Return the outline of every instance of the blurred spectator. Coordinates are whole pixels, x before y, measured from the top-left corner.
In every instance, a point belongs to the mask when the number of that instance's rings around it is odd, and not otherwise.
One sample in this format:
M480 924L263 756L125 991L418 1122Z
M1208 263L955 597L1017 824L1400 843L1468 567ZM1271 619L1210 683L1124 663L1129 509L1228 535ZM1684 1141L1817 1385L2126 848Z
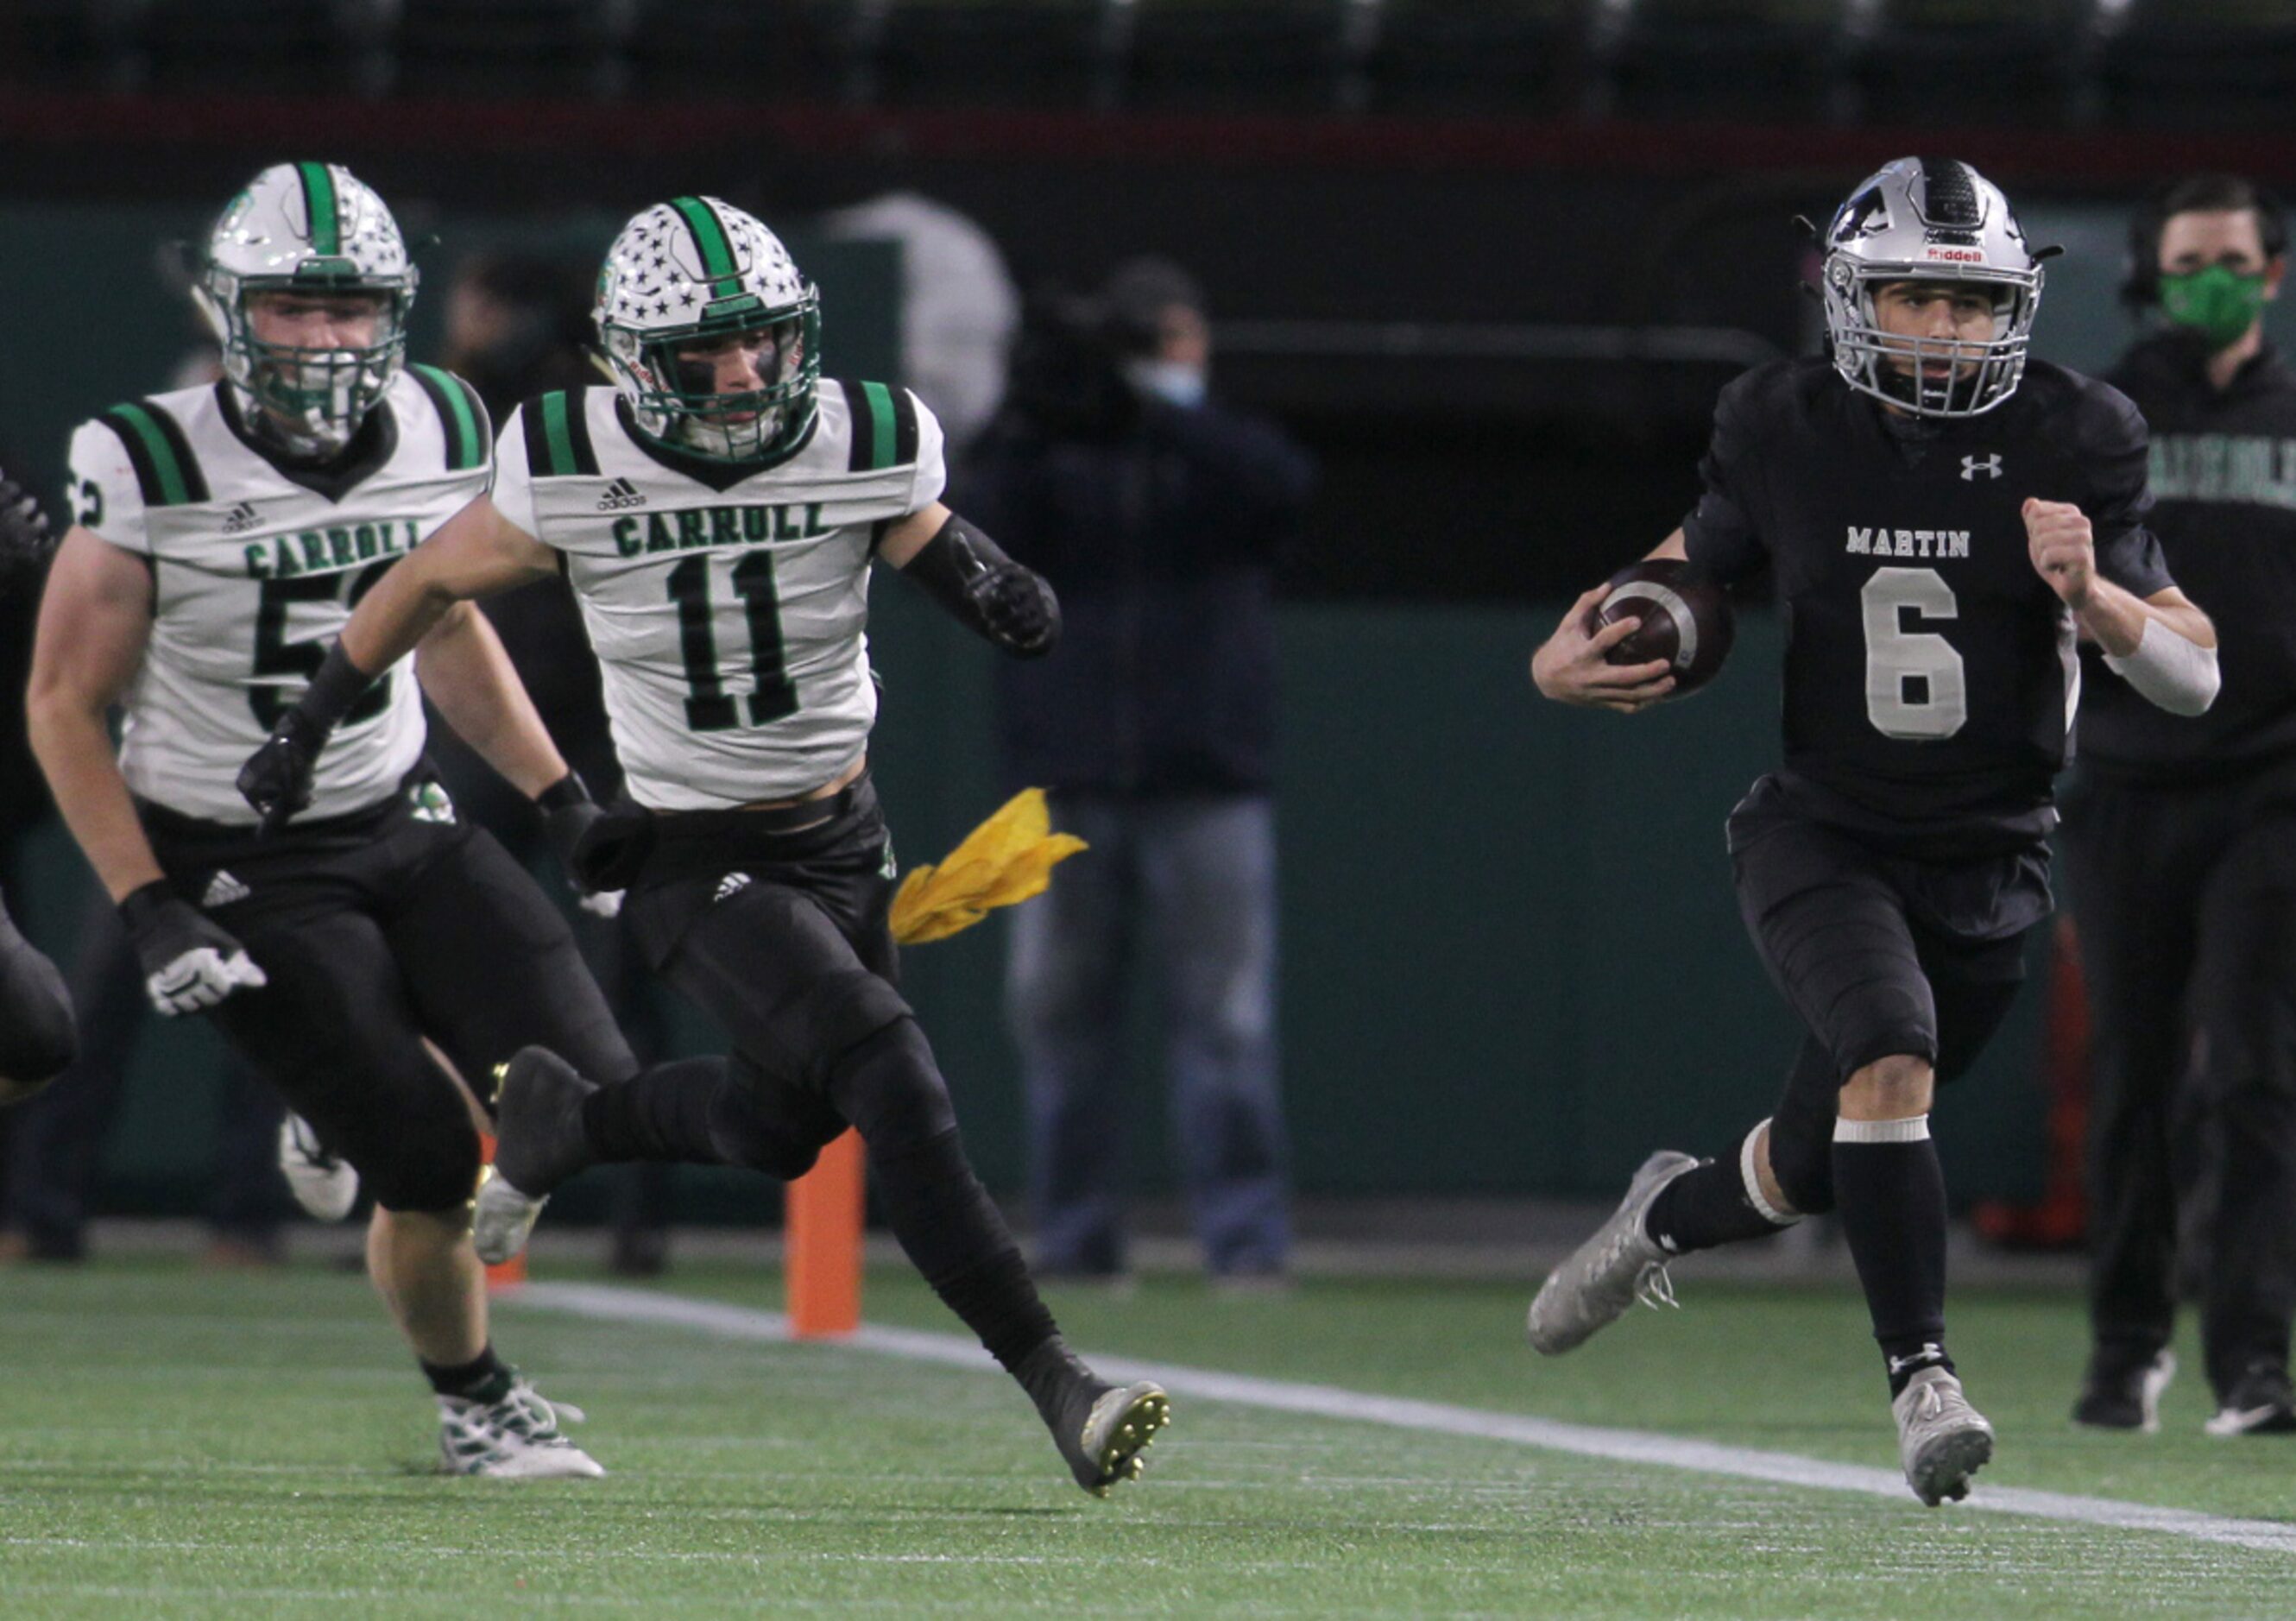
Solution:
M2204 716L2177 719L2144 702L2091 654L2079 730L2079 790L2067 797L2064 839L2094 1019L2091 1143L2093 1355L2074 1418L2093 1427L2150 1429L2169 1371L2178 1200L2171 1121L2189 1105L2217 1184L2205 1233L2202 1337L2218 1435L2296 1429L2288 1366L2296 1296L2296 495L2285 466L2296 430L2296 376L2263 337L2263 311L2286 274L2287 225L2278 203L2245 180L2203 175L2171 185L2132 231L2131 301L2157 323L2110 377L2141 409L2151 428L2152 520L2177 581L2213 617L2221 647L2222 691Z
M603 380L586 356L596 336L590 316L593 269L585 264L520 255L479 255L463 261L448 290L447 347L442 364L473 384L497 425L521 399L555 389L580 389ZM609 735L598 668L571 592L562 579L549 579L492 598L481 603L560 751L602 802L619 795L623 778ZM431 726L430 750L458 806L530 868L544 848L540 819L530 802L498 776L444 725ZM578 909L571 917L577 942L641 1061L654 1062L665 1041L658 1008L646 988L621 921ZM672 1167L644 1164L611 1170L612 1269L628 1275L659 1274L667 1265Z
M958 461L995 416L1004 394L1008 352L1019 316L1019 299L993 239L967 216L912 192L894 192L827 214L821 225L830 236L895 240L902 246L901 379L931 407L942 424L952 463Z
M1217 1280L1278 1280L1289 1262L1290 1234L1275 1027L1275 853L1271 788L1275 726L1274 555L1298 523L1314 481L1309 458L1275 426L1209 399L1210 332L1195 282L1173 264L1143 258L1120 268L1098 300L1046 303L1021 337L1006 417L981 446L964 507L1059 591L1066 629L1051 658L1000 667L1003 759L1013 783L1050 788L1056 825L1090 842L1044 899L1014 913L1008 995L1031 1114L1031 1191L1041 1273L1117 1278L1127 1267L1121 1178L1128 1011L1136 966L1156 981L1181 1172L1208 1269Z

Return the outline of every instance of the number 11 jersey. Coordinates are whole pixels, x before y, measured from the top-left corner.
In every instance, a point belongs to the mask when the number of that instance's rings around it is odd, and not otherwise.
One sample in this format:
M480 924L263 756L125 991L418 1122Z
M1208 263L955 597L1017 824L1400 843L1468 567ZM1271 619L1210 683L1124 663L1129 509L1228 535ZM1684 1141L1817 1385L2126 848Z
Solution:
M2050 825L2052 780L2064 763L2080 679L2071 615L2031 564L2021 507L2028 496L2074 503L2091 520L2098 573L2143 598L2173 584L2147 528L2146 428L2127 398L2103 383L2037 360L2011 399L1987 414L1933 425L1886 420L1879 404L1849 389L1826 360L1773 362L1732 382L1719 397L1712 446L1701 466L1706 490L1683 527L1690 562L1725 584L1770 566L1787 624L1784 707L1785 767L1840 803L1841 821L1950 856L1957 836L1981 846L1989 833L2036 838Z
M943 435L932 413L906 391L878 383L823 381L812 430L793 449L765 463L703 460L637 434L614 389L602 387L543 395L521 405L499 436L494 503L508 520L561 553L600 667L608 719L630 797L651 810L708 810L800 797L833 780L865 754L877 705L865 636L871 560L886 528L938 499L945 483Z
M242 827L257 818L234 785L237 772L305 685L356 605L387 569L486 489L491 464L491 426L475 391L447 372L415 365L399 374L341 456L323 469L279 459L244 423L228 384L182 389L114 407L79 427L71 440L70 503L78 526L145 561L152 577L152 621L144 659L126 696L119 765L136 796L184 815ZM391 794L420 759L426 738L421 698L404 660L360 699L318 760L307 822L364 810Z

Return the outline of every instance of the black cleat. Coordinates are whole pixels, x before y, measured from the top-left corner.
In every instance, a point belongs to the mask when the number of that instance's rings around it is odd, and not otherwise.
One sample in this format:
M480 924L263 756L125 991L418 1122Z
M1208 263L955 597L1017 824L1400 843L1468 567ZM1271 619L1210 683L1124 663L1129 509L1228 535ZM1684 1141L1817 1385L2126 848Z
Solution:
M1147 1379L1119 1388L1097 1378L1056 1339L1025 1363L1018 1377L1037 1404L1078 1486L1096 1497L1105 1497L1114 1486L1140 1478L1144 1469L1144 1453L1169 1421L1170 1402L1161 1387Z
M2070 1415L2075 1423L2090 1428L2152 1433L2159 1429L2159 1405L2161 1396L2171 1381L2177 1365L2173 1352L2163 1349L2149 1361L2131 1363L2123 1359L2110 1359L2101 1351L2093 1355L2082 1389Z
M2296 1395L2285 1369L2270 1361L2251 1364L2224 1398L2218 1412L2205 1422L2204 1429L2211 1436L2223 1437L2259 1434L2283 1434L2296 1431Z
M551 1192L566 1179L594 1162L582 1122L582 1102L596 1087L554 1053L540 1046L528 1046L497 1068L496 1162L481 1175L473 1216L473 1240L480 1259L494 1265L515 1256L524 1246Z

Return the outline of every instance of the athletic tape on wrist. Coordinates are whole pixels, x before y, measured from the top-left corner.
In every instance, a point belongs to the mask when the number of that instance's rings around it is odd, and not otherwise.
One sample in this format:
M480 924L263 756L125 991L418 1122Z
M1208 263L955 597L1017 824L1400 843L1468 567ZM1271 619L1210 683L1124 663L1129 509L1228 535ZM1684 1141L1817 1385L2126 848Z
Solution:
M2150 701L2170 713L2187 716L2199 715L2210 708L2222 684L2216 649L2202 647L2159 620L2147 617L2137 647L2129 655L2105 654L2105 664Z
M1930 1136L1929 1116L1925 1113L1913 1118L1888 1120L1857 1120L1837 1118L1833 1140L1838 1143L1875 1144L1904 1143L1927 1140Z

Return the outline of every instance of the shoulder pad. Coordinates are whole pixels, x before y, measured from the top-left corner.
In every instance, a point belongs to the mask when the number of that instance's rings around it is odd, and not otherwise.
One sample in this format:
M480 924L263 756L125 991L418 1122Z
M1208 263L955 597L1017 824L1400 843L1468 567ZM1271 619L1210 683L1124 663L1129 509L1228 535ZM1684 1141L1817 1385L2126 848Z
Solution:
M920 447L916 402L907 390L877 382L835 380L849 405L850 433L848 471L871 471L914 463Z
M118 435L127 450L147 507L206 503L210 498L206 480L184 431L173 415L152 399L112 406L94 418Z
M455 374L428 364L410 363L406 370L433 403L445 432L448 471L462 471L483 466L493 444L492 427L484 405L473 388Z
M534 478L596 476L600 471L587 424L586 390L554 390L527 400L521 408L529 470Z

